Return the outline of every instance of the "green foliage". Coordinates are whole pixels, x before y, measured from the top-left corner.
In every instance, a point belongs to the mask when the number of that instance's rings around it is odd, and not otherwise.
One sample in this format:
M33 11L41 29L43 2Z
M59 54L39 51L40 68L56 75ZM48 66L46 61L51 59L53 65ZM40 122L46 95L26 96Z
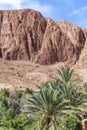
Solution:
M17 130L13 128L9 128L9 129L6 127L0 127L0 130Z
M32 116L35 120L36 118L34 129L38 130L42 130L52 127L50 126L54 127L54 124L56 128L57 127L56 122L57 122L56 119L59 115L60 111L63 109L65 104L64 105L64 101L63 103L60 96L59 98L59 93L56 89L55 91L52 87L46 88L46 87L42 89L33 93L29 98L28 101L28 109L29 107L28 112L29 116Z
M12 120L13 124L13 127L17 129L18 130L24 130L24 127L27 127L32 124L32 120L29 119L26 114L19 114L21 115L16 115L13 121Z
M58 75L54 78L61 83L66 85L67 84L74 84L72 85L80 84L82 81L80 77L76 74L75 74L73 69L72 69L68 66L64 67L60 67L62 68L58 69L57 74Z
M75 116L77 115L69 114L71 115L66 115L62 117L59 121L59 126L58 124L59 130L81 130L81 121Z
M32 123L32 119L29 119L27 115L28 114L25 114L21 112L21 115L20 112L19 113L17 112L20 111L20 106L22 95L25 93L21 91L16 91L12 92L8 90L2 89L0 92L0 130L27 130L27 128L31 126Z
M73 73L75 71L69 67L62 67L62 68L58 70L58 73L56 78L49 81L40 85L37 90L32 90L28 88L24 91L9 91L8 89L4 89L0 90L0 130L79 130L81 129L81 125L80 116L81 115L87 118L87 111L86 113L87 107L87 94L85 91L84 87L82 87L83 81L81 84L81 81L79 77Z

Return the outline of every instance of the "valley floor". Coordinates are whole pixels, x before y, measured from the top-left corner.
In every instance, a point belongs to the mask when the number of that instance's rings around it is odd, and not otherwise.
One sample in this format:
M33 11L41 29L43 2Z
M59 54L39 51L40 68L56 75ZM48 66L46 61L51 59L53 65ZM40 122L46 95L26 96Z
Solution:
M35 87L36 85L46 81L53 77L57 74L57 69L62 66L64 66L64 63L58 63L57 65L57 63L53 65L44 66L32 63L28 61L14 61L0 60L0 88L4 88L5 86L5 88L16 89L26 89L24 88L29 87L35 89ZM87 68L83 68L78 66L73 66L74 69L77 74L86 82L87 80Z

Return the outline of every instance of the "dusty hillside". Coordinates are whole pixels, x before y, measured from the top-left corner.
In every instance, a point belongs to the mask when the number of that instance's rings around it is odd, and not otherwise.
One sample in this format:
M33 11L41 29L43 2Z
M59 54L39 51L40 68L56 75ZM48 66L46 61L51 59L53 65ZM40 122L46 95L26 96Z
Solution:
M27 87L35 89L37 87L35 87L36 85L46 81L53 77L57 74L57 69L58 69L62 66L64 66L64 63L57 64L45 66L37 64L32 63L28 61L12 61L0 60L0 88L4 88L2 87L13 89L25 89ZM87 76L86 78L87 70L87 69L83 69L73 66L75 68L75 72L79 74L85 82L86 80L87 82Z
M3 88L3 87L15 89L16 88L20 88L18 89L28 87L33 88L37 85L35 84L39 84L40 83L48 80L51 75L52 77L52 75L55 71L56 70L52 71L53 67L45 66L43 66L36 64L26 61L12 61L0 60L0 87Z
M0 87L4 88L3 87L14 89L12 88L17 89L15 88L22 89L20 88L25 89L26 87L35 88L36 85L46 81L51 77L52 77L52 75L56 73L55 70L56 70L56 66L54 64L54 68L53 66L44 66L32 63L28 61L12 61L0 60Z

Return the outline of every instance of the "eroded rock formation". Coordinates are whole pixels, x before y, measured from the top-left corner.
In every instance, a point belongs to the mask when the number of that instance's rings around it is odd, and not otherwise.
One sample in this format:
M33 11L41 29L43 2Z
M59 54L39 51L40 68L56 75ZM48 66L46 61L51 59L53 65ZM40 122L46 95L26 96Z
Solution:
M4 11L0 11L0 57L4 59L11 60L28 60L42 64L46 65L47 64L51 64L57 62L62 62L73 63L74 65L79 58L81 54L81 52L84 47L86 38L85 37L84 31L79 27L73 24L69 23L65 21L54 22L53 20L45 18L38 12L32 10L26 9L28 10L22 10Z

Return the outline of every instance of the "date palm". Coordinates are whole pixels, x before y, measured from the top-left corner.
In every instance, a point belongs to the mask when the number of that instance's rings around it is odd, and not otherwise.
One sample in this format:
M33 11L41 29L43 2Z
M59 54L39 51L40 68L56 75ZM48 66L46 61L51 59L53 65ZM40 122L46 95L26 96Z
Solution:
M52 80L50 81L52 82L47 82L40 87L37 91L33 91L30 95L27 101L28 105L28 114L29 116L34 118L35 120L34 127L31 129L34 130L58 130L58 122L59 116L60 118L62 114L70 114L68 113L79 114L77 115L84 113L87 108L87 96L83 89L80 87L79 86L77 81L79 81L78 77L75 77L73 74L73 70L68 67L66 68L62 68L59 70L58 71L58 76L56 79L56 81Z
M77 112L81 112L85 113L87 108L87 95L84 89L85 88L83 88L79 86L75 86L69 85L68 84L64 86L65 85L62 85L58 86L58 92L60 89L60 93L62 96L63 100L66 100L67 102L67 111L68 109L75 110L72 112L76 113Z
M62 116L60 115L67 114L71 114L71 113L75 114L79 116L79 114L85 113L85 112L87 108L87 96L82 88L76 86L74 87L70 85L60 85L53 87L53 85L57 85L58 84L47 83L46 85L45 83L41 90L35 91L29 96L28 101L28 115L33 118L35 119L34 128L33 126L32 130L58 130L58 119Z
M86 104L87 106L87 95L82 85L79 84L82 83L80 77L74 73L74 70L69 67L63 67L58 70L58 74L56 79L56 83L57 83L56 87L61 94L63 98L63 99L68 101L67 107L72 106L72 108L77 109L78 109L78 111L82 110L85 111L84 107L85 108L87 109Z
M72 69L68 66L64 67L61 67L59 70L58 68L57 75L55 78L56 80L64 84L77 84L81 82L81 81L80 77L76 74L75 74L73 69Z
M42 90L41 88L40 90L35 92L29 97L28 102L28 115L34 117L34 119L36 119L34 128L32 129L35 130L58 130L57 125L58 118L62 112L62 110L64 110L66 103L67 102L63 101L58 90L57 89L55 90L51 87L46 88L45 86Z

